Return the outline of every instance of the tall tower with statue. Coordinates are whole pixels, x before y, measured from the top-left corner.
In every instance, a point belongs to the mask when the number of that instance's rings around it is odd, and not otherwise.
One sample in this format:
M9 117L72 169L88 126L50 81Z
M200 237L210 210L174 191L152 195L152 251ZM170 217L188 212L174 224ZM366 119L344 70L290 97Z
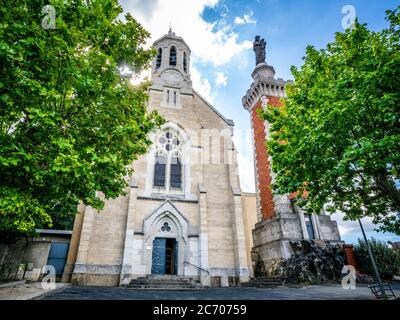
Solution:
M300 240L315 240L340 242L340 236L336 222L331 220L330 216L323 213L316 215L308 215L292 201L288 195L279 195L274 193L271 187L275 176L271 168L271 161L266 144L269 134L270 124L261 118L257 111L268 106L281 106L286 96L286 85L292 83L276 77L274 67L266 63L266 42L257 35L253 44L256 61L256 65L252 75L253 81L242 100L243 107L249 112L253 134L255 169L257 222L253 230L253 240L254 244L253 251L257 253L258 258L266 265L277 259L287 259L294 253L290 242Z

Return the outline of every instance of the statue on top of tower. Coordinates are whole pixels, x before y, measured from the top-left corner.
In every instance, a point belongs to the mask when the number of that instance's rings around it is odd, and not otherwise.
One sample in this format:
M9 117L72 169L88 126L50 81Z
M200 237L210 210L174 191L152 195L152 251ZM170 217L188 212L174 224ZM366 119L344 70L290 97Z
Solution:
M266 49L265 51L266 45L266 43L264 39L261 39L260 41L260 37L258 34L255 38L255 40L253 43L253 49L255 53L256 59L256 65L260 64L261 63L265 63L266 53Z

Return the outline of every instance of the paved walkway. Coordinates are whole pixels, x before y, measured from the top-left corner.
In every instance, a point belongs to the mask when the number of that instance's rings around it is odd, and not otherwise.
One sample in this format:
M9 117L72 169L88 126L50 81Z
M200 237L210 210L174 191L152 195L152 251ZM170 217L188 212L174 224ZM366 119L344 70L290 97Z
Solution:
M356 289L352 290L343 290L340 285L312 286L301 288L289 288L285 287L269 288L214 288L195 291L186 291L170 290L166 291L154 290L142 290L122 288L86 287L81 287L71 286L41 298L47 300L62 300L66 299L71 300L147 300L250 300L304 300L308 299L317 300L356 300L375 299L367 285L358 284ZM391 286L395 291L396 296L400 298L400 283L396 283Z
M42 287L42 283L38 282L31 283L27 283L23 281L16 282L5 284L0 285L0 300L26 300L33 299L39 297L44 297L44 295L57 292L61 290L70 286L70 284L62 283L57 283L56 288L51 290L47 290Z
M0 300L26 300L30 299L53 300L309 300L363 300L367 299L376 300L366 285L358 284L356 290L343 290L340 285L311 286L300 288L277 287L272 289L268 288L250 288L246 287L238 288L214 288L195 291L163 290L142 290L113 287L80 287L62 283L57 283L56 289L51 290L47 290L42 287L41 283L34 283L17 282L0 286ZM397 297L400 297L400 282L393 282L392 287Z

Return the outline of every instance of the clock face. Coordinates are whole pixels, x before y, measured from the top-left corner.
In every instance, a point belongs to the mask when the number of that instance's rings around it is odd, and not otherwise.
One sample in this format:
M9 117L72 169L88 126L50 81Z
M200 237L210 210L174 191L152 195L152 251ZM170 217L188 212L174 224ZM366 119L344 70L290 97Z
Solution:
M179 72L171 70L166 70L168 71L163 72L161 76L162 78L167 84L172 85L177 85L184 80L183 79L182 75Z

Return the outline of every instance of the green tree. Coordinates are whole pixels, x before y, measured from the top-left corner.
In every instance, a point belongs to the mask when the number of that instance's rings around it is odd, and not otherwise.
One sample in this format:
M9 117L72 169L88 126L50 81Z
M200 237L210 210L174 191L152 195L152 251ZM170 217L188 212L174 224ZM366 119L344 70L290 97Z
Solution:
M394 250L390 248L383 242L372 238L369 242L372 251L378 267L381 276L385 279L392 279L396 275L400 275L400 250ZM367 274L374 276L374 271L368 251L364 240L358 239L358 243L354 247L354 251L357 257L357 262L359 263L361 270Z
M71 1L57 0L46 1L36 0L4 0L0 9L0 229L4 233L33 234L36 227L51 227L53 220L75 215L79 201L100 210L104 206L103 199L114 198L122 194L127 184L126 179L131 173L130 164L148 149L150 143L147 133L163 122L158 114L147 112L147 84L132 87L127 79L121 76L119 68L126 67L137 73L148 67L155 50L143 47L149 34L131 15L126 15L124 20L119 19L122 9L116 0ZM50 3L55 9L55 28L49 27L49 11L42 8Z
M379 230L400 234L400 193L399 189L400 151L400 29L400 7L393 11L387 11L388 28L378 32L370 31L365 24L356 23L354 28L336 34L334 41L320 51L308 45L303 67L291 69L295 79L294 84L287 88L288 98L282 107L267 107L262 116L272 124L270 137L267 143L272 159L272 167L277 175L276 182L273 187L277 193L284 194L296 192L300 203L310 213L319 213L326 203L327 212L342 211L345 215L345 219L352 220L366 216L372 217ZM306 200L302 197L305 191L308 193Z

